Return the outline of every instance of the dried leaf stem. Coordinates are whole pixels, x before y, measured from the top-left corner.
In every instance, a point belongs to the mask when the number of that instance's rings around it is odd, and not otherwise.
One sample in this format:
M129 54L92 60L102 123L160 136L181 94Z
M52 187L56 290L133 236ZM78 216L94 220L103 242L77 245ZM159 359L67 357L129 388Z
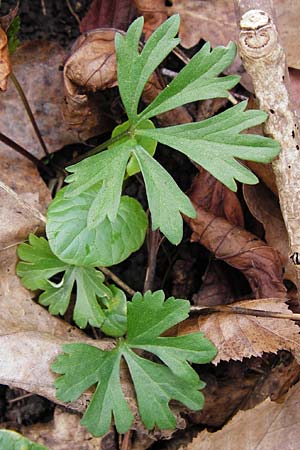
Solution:
M28 203L23 199L13 190L8 186L0 180L0 188L3 190L13 198L19 204L21 205L24 210L28 212L43 223L46 223L46 217L37 209Z
M215 306L208 306L210 307L202 306L192 306L190 311L202 315L210 314L218 312L230 314L248 315L252 316L261 317L281 319L287 319L289 320L300 321L300 314L294 313L286 314L279 312L268 311L234 306L230 305L219 305Z
M252 79L256 95L261 109L266 111L269 116L264 128L266 134L277 140L281 146L281 152L277 159L273 161L273 165L282 213L288 233L292 261L300 268L300 175L300 146L299 121L289 95L289 79L285 56L276 27L276 21L272 0L235 0L236 11L238 20L239 34L239 51L246 70Z
M133 296L134 295L136 291L135 291L131 288L116 275L111 271L108 268L100 266L99 269L108 277L112 280L120 287L131 296Z
M26 96L21 85L16 77L13 72L10 73L10 77L20 97L25 109L33 128L42 148L43 148L45 155L47 156L50 154L44 141L37 124L30 106Z
M0 141L4 143L20 154L25 157L32 162L38 167L48 174L49 176L53 176L53 174L50 168L46 166L46 165L27 150L25 149L10 138L2 133L0 131Z

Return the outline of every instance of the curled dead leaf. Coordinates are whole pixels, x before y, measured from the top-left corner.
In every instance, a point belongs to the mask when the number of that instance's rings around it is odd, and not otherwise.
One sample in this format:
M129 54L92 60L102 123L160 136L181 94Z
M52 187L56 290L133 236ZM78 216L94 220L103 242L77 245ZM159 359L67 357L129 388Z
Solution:
M112 127L112 124L102 112L101 107L101 91L111 88L117 85L117 69L114 40L116 31L123 33L122 31L110 28L94 30L79 37L75 43L72 50L72 54L66 62L64 69L65 103L63 109L63 113L65 120L70 128L76 130L82 139L99 134ZM180 107L163 114L158 117L159 122L166 125L191 122L192 118L184 107ZM143 95L143 99L145 103L150 103L164 87L158 76L154 73L147 82Z
M8 47L8 39L6 34L0 25L0 90L5 91L6 91L7 87L8 78L11 72L11 65Z
M186 219L193 231L191 241L200 243L213 253L217 259L221 259L233 267L237 268L245 275L256 298L279 297L286 298L286 290L283 284L282 262L279 255L278 251L267 245L251 233L235 225L231 224L226 220L206 211L200 207L196 207L197 215L195 219Z
M187 320L179 324L173 332L176 335L188 334L192 332L199 331L203 332L214 344L218 350L218 354L212 363L217 364L221 361L237 360L241 361L244 358L249 358L253 356L261 356L264 352L269 353L276 353L282 349L291 351L299 362L300 354L300 342L299 327L292 320L266 317L259 317L239 314L223 313L218 312L205 316L201 316ZM292 314L282 299L274 298L265 298L267 299L251 300L237 302L232 306L260 310L271 312L281 312L287 314Z
M79 37L72 48L72 53L66 62L64 68L65 101L63 107L63 112L64 118L69 128L75 130L79 133L80 139L84 140L90 137L104 132L112 127L111 122L103 113L101 106L104 100L94 95L95 92L110 88L116 85L117 75L115 50L114 45L115 29L98 29L85 34Z
M202 168L198 166L199 173L194 179L188 194L193 204L213 214L218 217L225 217L230 224L244 227L244 222L243 211L236 193L228 189L225 185L220 182L208 172Z

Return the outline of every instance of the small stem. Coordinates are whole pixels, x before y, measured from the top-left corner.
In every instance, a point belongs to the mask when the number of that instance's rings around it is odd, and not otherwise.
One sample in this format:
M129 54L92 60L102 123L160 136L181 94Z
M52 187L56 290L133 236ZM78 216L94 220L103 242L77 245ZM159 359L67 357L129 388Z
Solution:
M80 19L76 12L74 10L71 4L70 0L66 0L66 3L69 10L71 14L75 19L79 27L80 27L81 23Z
M17 402L26 398L31 397L36 394L31 393L27 393L27 394L22 395L14 398L10 400L8 400L8 403L11 404Z
M195 312L200 314L200 315L216 313L217 312L234 314L247 315L253 316L270 318L285 319L297 321L300 321L300 314L295 313L285 314L285 313L269 311L253 309L228 305L221 305L217 306L213 306L209 307L205 306L192 306L190 309L191 312Z
M32 162L38 167L45 171L49 176L53 176L52 170L48 167L41 161L33 155L27 150L22 147L14 141L2 133L0 131L0 141L1 141L23 156L30 160Z
M174 48L172 52L183 62L186 64L188 64L190 62L190 58L187 57L183 51L176 47L177 48Z
M119 141L126 136L129 136L129 130L127 130L114 137L107 140L103 143L96 147L91 150L83 155L79 155L81 156L75 158L69 162L67 164L65 167L75 164L88 157L98 153L106 149L108 146L113 144Z
M99 266L99 269L107 276L112 280L126 292L131 296L135 296L133 295L137 292L131 288L116 275L106 267Z
M37 124L30 106L26 96L21 85L20 84L13 72L11 72L10 77L20 97L26 111L40 144L44 151L46 156L48 156L49 152L43 139Z
M152 290L155 276L157 260L158 251L162 242L164 238L158 230L152 231L151 224L148 231L147 239L148 255L148 260L146 274L144 284L144 292L147 292L148 290Z
M131 446L131 441L130 443L131 437L131 430L130 430L125 433L122 441L121 450L130 450Z
M17 193L4 183L0 180L0 188L2 189L12 197L16 202L20 204L22 208L29 212L36 218L41 221L41 222L46 223L46 217L37 209L28 203L20 197Z

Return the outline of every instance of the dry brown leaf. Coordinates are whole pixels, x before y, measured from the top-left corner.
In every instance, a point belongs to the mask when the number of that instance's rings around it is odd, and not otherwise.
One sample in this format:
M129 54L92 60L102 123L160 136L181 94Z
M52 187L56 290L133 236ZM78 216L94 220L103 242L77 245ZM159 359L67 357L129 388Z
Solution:
M275 353L283 349L291 351L299 361L300 353L300 342L299 327L290 320L260 317L227 313L215 313L208 316L200 316L194 319L189 319L183 322L176 327L176 335L188 334L194 331L202 331L214 344L218 350L218 354L212 363L217 364L221 361L240 360L254 356L261 356L264 352L269 353ZM266 311L276 311L288 314L292 314L287 305L281 299L271 298L266 299L250 300L239 302L235 302L233 306Z
M199 173L194 179L188 194L193 203L197 206L213 214L218 217L225 217L230 224L244 227L244 222L243 211L236 193L230 190L205 170L199 167Z
M144 32L147 40L154 30L168 18L165 4L165 0L133 0L139 13L144 16L145 23L144 24Z
M33 441L46 446L52 450L99 450L101 447L101 450L109 449L110 448L105 444L109 442L116 444L115 441L114 431L110 431L103 438L94 438L85 428L80 425L80 418L77 414L73 414L62 410L58 407L56 407L54 413L54 417L52 421L47 423L42 423L21 427L20 431L24 436Z
M203 168L199 167L199 173L194 179L188 194L194 204L211 213L218 217L225 217L230 224L244 227L244 221L243 212L239 201L237 195L217 180ZM232 302L234 298L232 289L228 279L224 271L224 267L217 261L212 261L202 279L201 289L193 297L193 302L197 305L210 305L227 304Z
M299 450L300 430L299 424L300 422L299 410L300 394L300 383L297 383L287 394L284 402L275 403L268 399L254 408L245 412L241 411L221 430L214 433L204 431L198 434L191 443L179 447L179 450L214 450L218 449L231 450L290 450Z
M87 130L89 136L98 134L104 131L103 127L112 128L112 122L104 118L101 109L101 91L113 87L117 85L117 70L114 40L116 31L122 31L113 29L104 29L95 30L80 36L74 44L71 55L67 61L64 68L65 102L63 110L64 117L69 127L77 131L82 139L86 138L85 134ZM180 107L163 114L158 117L158 121L166 126L173 124L192 122L192 118L184 107ZM150 103L164 87L155 72L151 77L146 86L143 95L143 99L146 103Z
M81 21L80 28L81 33L84 33L93 29L107 27L120 29L126 31L129 25L136 14L136 10L131 0L93 0L87 13Z
M7 36L5 32L0 25L0 90L2 91L6 91L7 87L8 78L11 72L11 65L9 52L8 47L8 40Z
M116 86L117 74L114 40L116 30L112 29L100 29L86 33L78 38L74 44L71 55L66 62L64 69L65 101L63 107L63 112L64 118L70 129L75 130L83 141L89 137L97 135L112 128L112 121L103 115L102 104L104 101L98 93L98 97L95 96L95 92Z
M56 43L40 41L30 41L19 46L12 57L12 64L14 73L23 87L42 135L50 152L56 151L68 144L78 142L78 135L68 130L62 119L63 89L63 82L61 69L65 58L65 51ZM19 96L10 80L7 91L0 95L0 112L1 132L5 134L27 149L37 157L44 157L45 155L37 139ZM6 147L8 153L13 150Z
M250 211L257 220L263 224L265 231L265 238L267 243L279 251L282 256L282 260L285 266L284 278L290 280L295 284L297 284L297 277L295 265L294 265L289 257L289 247L288 236L282 216L278 200L274 195L263 183L251 186L249 185L243 185L243 191L245 200Z
M10 25L14 19L17 15L19 10L19 0L16 5L5 15L4 16L0 16L0 25L3 29L6 33Z
M286 298L286 290L283 284L282 271L282 263L278 252L274 249L266 244L251 233L241 228L231 224L223 218L217 217L213 214L201 208L196 207L197 215L196 219L186 219L193 231L191 239L194 242L199 242L215 255L216 259L221 259L233 267L237 268L245 275L256 298L279 297Z

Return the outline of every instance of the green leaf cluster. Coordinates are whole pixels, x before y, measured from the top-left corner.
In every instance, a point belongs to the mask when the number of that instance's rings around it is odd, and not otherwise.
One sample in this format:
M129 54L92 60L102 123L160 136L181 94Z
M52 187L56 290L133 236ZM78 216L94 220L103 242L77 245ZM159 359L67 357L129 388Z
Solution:
M126 329L126 298L124 292L114 286L105 286L103 273L94 267L71 265L62 261L54 255L46 239L30 234L28 243L22 243L18 248L18 255L21 260L17 266L17 274L21 277L23 285L27 288L33 290L44 290L39 297L39 303L49 307L49 312L54 315L65 314L70 303L72 294L76 285L75 305L73 312L73 321L81 328L85 328L89 324L95 327L101 327L104 333L114 336L122 336ZM56 282L50 279L60 273L60 279Z
M10 430L6 430L2 429L0 432L0 449L5 450L49 450L48 447L34 443L20 434Z
M149 291L143 296L138 292L127 305L127 334L125 339L119 339L115 348L110 351L104 351L86 344L66 344L63 348L65 353L59 356L52 366L52 370L63 375L56 380L57 395L59 399L65 402L75 401L87 389L93 385L97 385L94 395L82 420L82 424L95 436L104 435L109 429L113 417L118 433L125 433L132 425L133 415L123 394L120 379L120 360L124 359L129 370L135 390L141 420L149 430L156 426L162 429L171 429L176 427L176 420L169 406L170 399L176 400L193 410L201 409L204 401L203 393L199 392L205 385L188 362L200 364L210 362L216 354L216 350L212 343L199 332L177 337L161 337L162 333L188 317L190 305L188 301L176 299L172 297L165 300L162 290L153 293ZM155 357L153 361L143 358L143 350L152 353Z
M241 103L214 117L201 122L156 129L150 119L158 115L190 102L218 97L228 97L228 92L240 79L236 76L219 76L232 62L236 53L235 45L231 43L226 47L217 47L212 50L209 43L205 44L177 76L143 111L139 112L139 104L142 93L153 72L180 41L176 36L179 28L179 15L170 18L155 31L140 52L140 41L143 25L143 18L139 18L132 23L125 37L117 32L115 41L120 95L129 120L115 129L112 135L114 139L108 149L67 168L70 174L66 180L68 184L63 196L63 204L68 208L76 207L93 188L97 191L90 205L85 226L90 230L116 220L120 206L123 180L140 171L144 179L153 229L160 228L161 232L174 244L178 244L182 238L182 214L195 218L195 211L188 197L184 194L170 175L154 158L157 143L163 144L182 153L207 170L232 190L238 189L235 180L251 184L259 180L238 159L262 162L270 162L279 152L279 145L272 140L261 136L239 134L248 128L262 123L267 117L266 113L259 111L245 111L246 103ZM66 234L62 238L61 225L56 219L56 208L50 208L48 229L50 245L53 250L61 259L69 261L68 240L79 234L79 230ZM75 255L74 263L82 256Z

